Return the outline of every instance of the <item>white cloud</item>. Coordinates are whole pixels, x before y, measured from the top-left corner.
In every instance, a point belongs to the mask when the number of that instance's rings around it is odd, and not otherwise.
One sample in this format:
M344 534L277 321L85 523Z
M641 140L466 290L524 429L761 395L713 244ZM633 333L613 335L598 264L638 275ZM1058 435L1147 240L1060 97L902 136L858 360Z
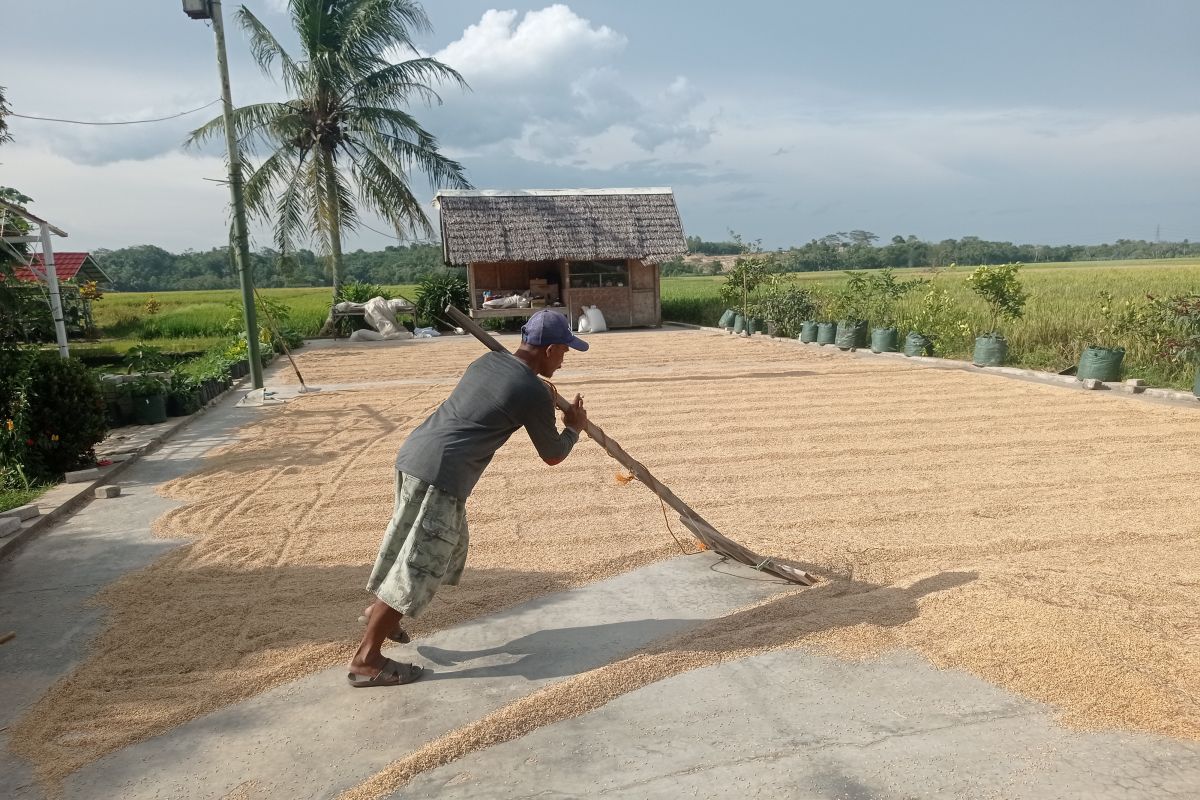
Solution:
M710 131L692 117L704 96L682 76L665 85L631 78L620 69L620 56L628 41L621 33L583 18L561 3L520 16L517 11L489 10L459 38L434 55L460 72L474 90L466 96L446 96L446 106L431 110L424 118L450 151L463 155L515 156L535 162L605 166L619 159L651 157L672 143L694 147L707 142Z
M541 10L528 12L518 21L518 12L514 10L488 10L477 24L469 26L461 37L437 53L437 58L461 71L471 82L481 85L500 85L551 78L560 69L570 71L594 61L605 54L617 52L626 45L626 38L606 26L594 26L565 5L557 4Z

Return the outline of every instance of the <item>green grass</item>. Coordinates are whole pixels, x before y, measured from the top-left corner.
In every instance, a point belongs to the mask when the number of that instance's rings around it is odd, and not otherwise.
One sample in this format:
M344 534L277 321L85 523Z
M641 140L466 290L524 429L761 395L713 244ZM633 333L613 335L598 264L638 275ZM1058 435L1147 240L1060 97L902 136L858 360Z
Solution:
M240 314L240 292L236 290L129 293L107 293L101 301L93 304L93 315L96 324L105 337L118 340L145 341L186 337L211 337L227 335L230 320ZM315 336L326 318L331 298L329 287L258 290L263 297L279 302L288 307L291 313L289 324L306 336ZM385 288L412 298L415 293L415 286L405 285ZM146 305L152 296L160 306L157 314L148 313ZM265 318L259 322L266 325Z
M0 513L26 504L33 501L47 490L49 486L35 486L28 489L0 489Z
M1024 319L1003 328L1010 344L1010 363L1057 372L1075 363L1083 347L1102 322L1097 295L1100 290L1110 291L1116 300L1141 299L1148 295L1200 292L1200 259L1181 259L1028 264L1021 277L1030 295ZM227 323L236 313L237 290L140 293L110 293L93 306L96 321L106 338L100 342L72 345L76 351L117 356L139 341L146 341L172 352L194 352L206 349L227 333ZM717 293L723 277L668 277L662 280L663 319L713 325L724 310ZM291 311L291 325L307 336L314 336L327 316L329 288L261 289L263 295L286 305ZM900 279L927 278L948 291L968 314L971 330L982 331L988 326L985 305L967 288L966 277L972 269L965 266L933 272L927 269L896 270ZM1152 358L1150 353L1131 345L1126 358L1128 372L1155 384L1189 389L1195 376L1191 368L1166 366ZM794 273L789 277L802 286L820 292L834 291L846 281L844 271ZM898 327L905 332L921 299L920 291L902 299L897 308ZM952 358L969 358L971 341L966 337L943 354ZM147 314L145 306L151 295L162 305L158 314ZM412 298L416 290L412 285L387 288Z
M1058 372L1076 363L1084 346L1095 341L1092 332L1103 324L1098 295L1101 290L1111 292L1116 301L1143 299L1147 296L1200 292L1200 259L1028 264L1021 277L1030 295L1023 320L1002 326L1010 345L1011 364ZM717 295L722 280L721 276L663 278L663 319L713 325L724 309ZM946 289L968 314L971 330L981 332L989 326L985 304L965 284L970 267L959 267L934 273L927 269L895 270L900 279L931 278L934 286ZM1195 376L1195 368L1161 364L1144 346L1127 342L1126 371L1155 385L1191 389ZM796 273L791 278L805 288L826 292L838 289L847 280L845 271ZM904 335L923 294L919 290L902 299L897 307L898 327ZM967 336L943 354L951 358L969 358L972 341Z

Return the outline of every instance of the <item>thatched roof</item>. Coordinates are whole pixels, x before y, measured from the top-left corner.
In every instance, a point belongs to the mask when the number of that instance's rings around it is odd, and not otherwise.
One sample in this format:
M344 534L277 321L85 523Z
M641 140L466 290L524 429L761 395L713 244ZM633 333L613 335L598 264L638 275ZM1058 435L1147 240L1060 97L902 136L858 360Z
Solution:
M480 190L443 190L436 195L435 204L440 210L444 256L447 264L464 265L472 262L634 259L656 264L686 253L686 244L675 200L669 188L502 191Z

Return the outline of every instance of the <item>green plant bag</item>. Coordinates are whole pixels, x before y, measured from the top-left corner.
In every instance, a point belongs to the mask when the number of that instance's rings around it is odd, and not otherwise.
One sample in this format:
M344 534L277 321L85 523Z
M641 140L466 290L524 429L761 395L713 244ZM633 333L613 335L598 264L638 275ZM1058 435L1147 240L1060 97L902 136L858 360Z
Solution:
M837 323L818 323L816 342L821 345L831 344L835 343L837 336Z
M837 327L836 344L841 350L848 350L865 347L867 343L868 325L867 321L849 320L844 320L839 322Z
M733 333L739 334L746 330L747 326L746 318L741 314L736 314L733 325Z
M818 329L818 323L815 321L803 321L799 338L802 343L811 343L817 341Z
M1084 349L1079 362L1076 376L1078 380L1093 379L1104 381L1118 381L1121 375L1123 358L1126 352L1124 348L1108 348L1089 346Z
M760 318L751 318L749 324L749 332L752 336L757 333L762 334L766 334L766 323Z
M1198 369L1196 377L1193 388L1193 392L1196 397L1200 399L1200 367Z
M877 328L872 331L871 346L871 350L876 353L887 352L897 352L898 331L894 328Z
M903 354L908 357L929 356L933 355L933 343L929 338L917 332L913 331L906 336Z
M976 338L972 362L977 366L1002 366L1007 358L1008 350L1007 341L1001 336L981 336Z
M166 397L162 394L137 397L133 398L133 416L135 424L154 424L164 422L167 418Z
M726 309L720 318L717 327L724 328L728 328L732 327L736 315L736 311L732 309Z

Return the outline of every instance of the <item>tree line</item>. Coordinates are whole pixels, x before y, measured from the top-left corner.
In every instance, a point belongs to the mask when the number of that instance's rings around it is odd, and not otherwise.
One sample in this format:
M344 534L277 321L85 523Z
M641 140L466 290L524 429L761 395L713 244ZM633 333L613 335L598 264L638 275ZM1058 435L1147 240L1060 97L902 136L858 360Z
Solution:
M140 245L113 250L98 250L91 253L112 281L112 289L118 291L212 290L234 288L239 284L231 250L226 247L174 253L153 245ZM342 281L361 281L384 285L411 284L443 269L441 246L436 244L413 244L387 247L380 251L357 250L343 254ZM295 287L330 286L332 282L327 259L305 249L283 254L271 249L263 249L251 254L252 269L255 285L259 287Z
M973 236L930 242L911 236L894 236L885 244L879 244L880 237L868 231L857 230L830 234L800 246L774 251L772 255L782 270L789 271L850 270L879 268L940 267L952 264L985 265L1012 263L1062 262L1127 259L1162 259L1200 256L1200 243L1120 239L1113 243L1093 245L1038 245L986 240ZM736 234L730 242L706 242L696 237L688 237L689 253L708 255L757 252L757 244L744 242ZM678 259L664 265L664 274L710 274L713 265L688 263Z

